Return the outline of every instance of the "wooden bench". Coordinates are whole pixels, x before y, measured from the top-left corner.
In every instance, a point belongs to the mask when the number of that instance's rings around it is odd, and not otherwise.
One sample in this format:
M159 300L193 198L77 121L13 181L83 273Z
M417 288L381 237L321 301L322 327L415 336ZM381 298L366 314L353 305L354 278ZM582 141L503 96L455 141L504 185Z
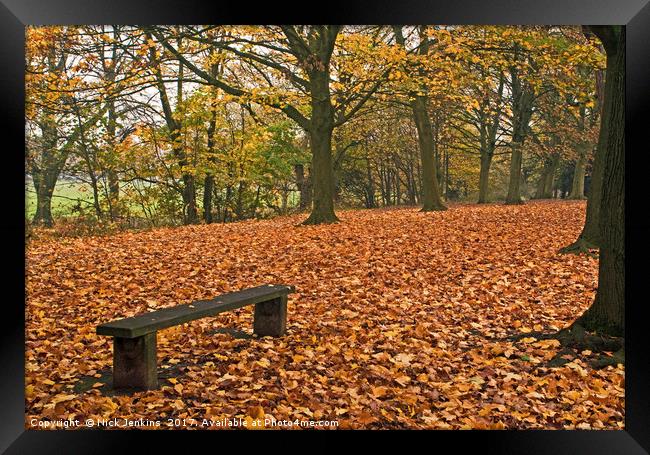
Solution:
M213 316L223 312L255 304L253 332L259 336L282 336L286 329L287 306L288 294L295 291L294 286L282 285L264 285L235 292L224 294L210 300L205 300L163 309L132 317L113 321L97 326L96 331L99 335L113 336L113 389L139 389L143 390L154 389L158 387L157 368L157 331L201 318Z

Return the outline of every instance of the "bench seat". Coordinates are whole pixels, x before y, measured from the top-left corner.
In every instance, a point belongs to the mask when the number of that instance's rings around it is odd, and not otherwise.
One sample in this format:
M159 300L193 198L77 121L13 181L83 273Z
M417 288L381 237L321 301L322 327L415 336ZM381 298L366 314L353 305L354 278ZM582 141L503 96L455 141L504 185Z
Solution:
M125 338L136 338L159 330L206 317L214 316L220 313L249 305L276 299L295 291L294 286L282 285L265 285L221 295L211 300L204 300L162 309L132 317L114 321L99 325L96 330L97 334Z

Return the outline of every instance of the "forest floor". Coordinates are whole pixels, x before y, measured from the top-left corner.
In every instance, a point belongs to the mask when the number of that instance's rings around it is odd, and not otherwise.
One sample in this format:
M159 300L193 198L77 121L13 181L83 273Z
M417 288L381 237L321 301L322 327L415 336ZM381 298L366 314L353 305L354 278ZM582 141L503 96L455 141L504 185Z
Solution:
M560 351L557 340L535 338L535 332L552 332L567 326L591 304L597 284L597 258L557 254L557 250L575 240L584 221L584 201L539 201L520 206L490 205L452 205L447 212L421 213L415 208L337 211L341 224L297 227L305 214L268 220L159 229L100 237L31 241L27 250L26 367L26 427L32 419L158 419L166 429L168 419L185 419L187 423L221 419L336 420L341 428L619 429L624 427L624 366L591 369L589 350L571 354L563 366L552 368L546 363ZM281 338L253 338L251 306L157 333L161 389L121 396L110 392L112 338L95 335L96 324L261 284L292 284L298 291L289 297L287 334Z

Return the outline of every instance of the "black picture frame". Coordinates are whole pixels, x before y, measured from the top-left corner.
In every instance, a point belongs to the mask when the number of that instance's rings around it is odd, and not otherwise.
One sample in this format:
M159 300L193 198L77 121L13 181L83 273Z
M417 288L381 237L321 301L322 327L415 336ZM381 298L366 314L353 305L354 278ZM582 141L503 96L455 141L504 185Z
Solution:
M24 286L25 282L24 219L24 155L18 151L24 148L24 26L29 25L67 24L267 24L271 23L410 24L625 24L627 33L626 111L626 198L626 414L624 431L442 431L418 432L417 437L433 438L424 447L433 449L447 446L462 451L473 446L482 453L573 454L641 454L650 452L650 357L647 347L647 320L641 316L646 303L645 276L650 225L645 216L648 198L646 171L648 167L647 136L650 105L650 7L647 0L459 0L444 2L413 0L364 2L359 0L289 3L270 2L263 4L236 2L155 0L0 0L0 116L2 163L8 181L3 189L5 205L0 211L4 266L0 318L2 322L0 349L0 450L9 453L100 453L135 448L136 439L144 439L150 451L159 446L170 449L170 436L179 437L192 446L202 438L214 450L223 449L224 437L246 449L251 437L242 440L238 432L167 432L78 430L42 431L25 429L24 378ZM395 436L393 432L376 432L371 436L378 441ZM309 432L309 434L336 438L341 432ZM260 432L255 435L273 439L282 432Z

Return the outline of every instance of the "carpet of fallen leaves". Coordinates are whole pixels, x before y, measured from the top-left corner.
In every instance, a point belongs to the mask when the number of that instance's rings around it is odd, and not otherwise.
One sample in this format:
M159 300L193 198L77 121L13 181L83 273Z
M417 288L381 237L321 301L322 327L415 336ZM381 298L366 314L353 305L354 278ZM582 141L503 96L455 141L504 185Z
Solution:
M179 419L274 418L280 420L338 420L339 428L518 429L616 429L624 427L624 367L593 370L581 354L557 369L544 366L560 349L556 340L538 340L532 336L510 342L512 335L557 330L567 325L592 303L597 283L597 259L556 254L558 249L575 239L584 221L585 202L545 201L516 206L492 205L453 205L444 213L420 213L416 208L340 211L341 224L297 227L304 214L270 220L159 229L100 237L32 241L27 250L26 365L26 427L31 418L44 419ZM225 327L252 333L252 306L161 331L158 335L158 370L176 372L161 380L161 389L127 395L112 394L104 381L112 363L112 338L95 335L96 324L256 285L281 283L295 285L298 291L289 298L288 332L283 338L244 338L214 331ZM80 392L77 384L90 378L90 385Z

